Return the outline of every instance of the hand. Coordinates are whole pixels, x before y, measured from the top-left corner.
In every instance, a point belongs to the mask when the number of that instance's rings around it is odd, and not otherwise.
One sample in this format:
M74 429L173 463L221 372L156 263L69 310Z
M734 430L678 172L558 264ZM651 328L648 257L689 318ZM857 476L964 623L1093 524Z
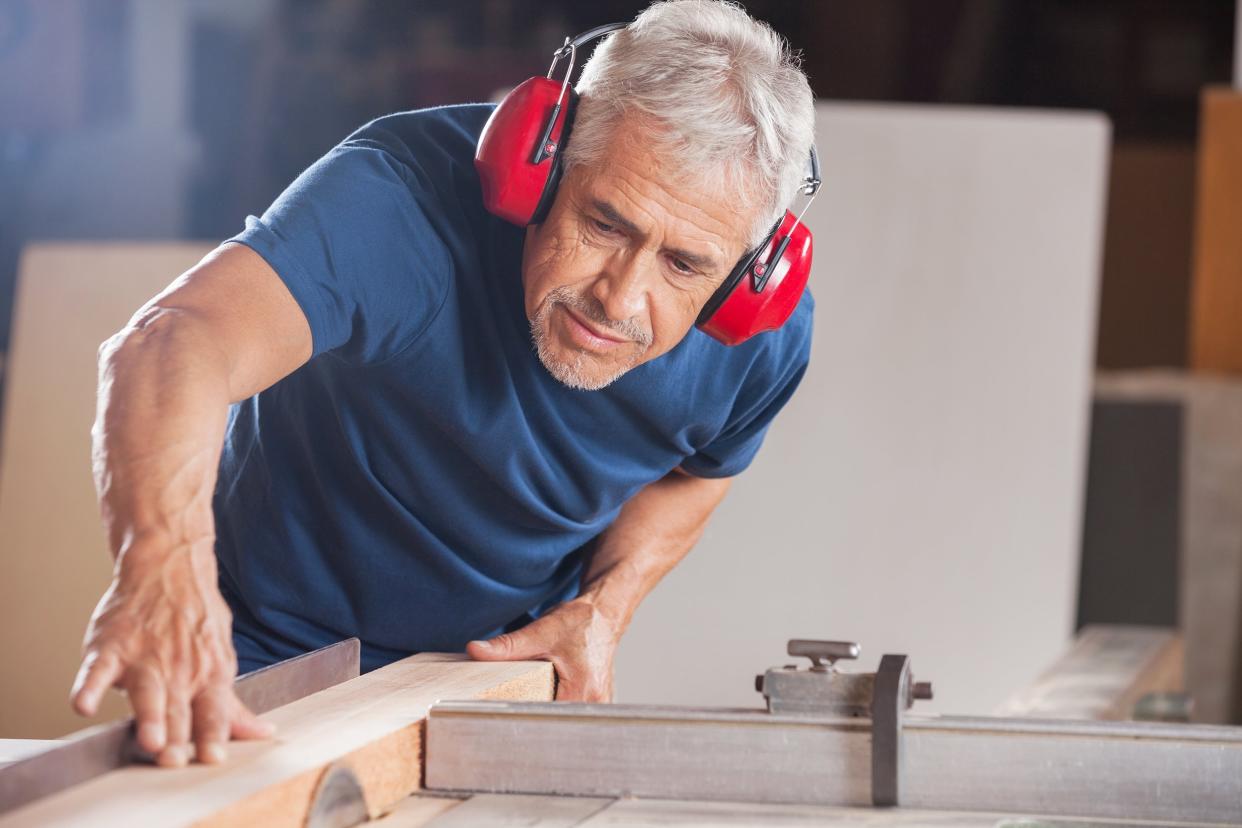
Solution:
M472 641L467 647L467 653L478 661L549 660L554 664L558 678L556 698L563 701L609 702L612 697L613 661L620 634L617 625L589 601L577 599L560 605L543 616L517 631L500 635L487 641Z
M271 735L273 728L246 709L236 697L231 684L238 668L231 638L231 614L216 585L216 562L210 550L165 549L142 560L144 549L131 549L91 618L85 638L82 663L72 690L72 705L80 715L93 716L105 691L114 685L127 693L136 719L138 744L166 768L183 766L193 757L189 747L193 740L199 762L216 763L224 760L228 738L261 738Z

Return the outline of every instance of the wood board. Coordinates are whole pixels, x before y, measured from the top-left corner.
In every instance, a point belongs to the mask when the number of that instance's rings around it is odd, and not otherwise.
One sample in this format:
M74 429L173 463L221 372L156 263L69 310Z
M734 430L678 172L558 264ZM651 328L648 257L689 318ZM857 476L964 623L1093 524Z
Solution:
M551 700L555 674L549 662L473 662L460 655L418 654L268 713L263 717L279 728L272 740L231 744L229 761L219 766L191 766L177 771L136 765L106 775L0 818L2 828L88 824L93 826L176 825L214 826L301 826L305 823L316 784L332 763L346 763L362 783L372 819L389 811L421 785L423 720L431 703L446 699Z
M212 249L209 243L58 243L25 247L19 266L10 349L5 363L3 437L0 447L0 663L7 665L0 687L0 738L55 738L89 724L70 710L69 691L80 661L80 647L90 614L109 582L113 566L98 513L90 462L90 429L94 418L98 347L145 302ZM110 693L94 723L116 718L127 711L123 698Z
M1242 327L1237 323L1242 314L1242 200L1242 92L1225 88L1207 88L1201 95L1192 295L1191 363L1194 370L1242 375Z
M1169 402L1183 406L1183 433L1181 439L1180 510L1178 624L1186 643L1186 688L1194 698L1193 721L1201 723L1242 723L1242 378L1167 371L1163 369L1102 374L1096 379L1096 400L1138 403Z
M1131 720L1136 702L1148 693L1169 693L1182 691L1184 654L1181 636L1171 630L1152 627L1112 625L1097 625L1083 629L1072 647L1033 684L1017 693L993 713L997 716L1067 719Z
M862 645L860 666L871 670L882 653L908 653L917 677L934 681L937 697L919 708L945 713L983 713L1033 678L1067 648L1074 630L1096 307L1110 141L1108 122L1098 114L968 107L859 104L819 101L815 121L825 185L805 215L816 241L810 288L816 299L811 363L800 388L773 424L753 465L740 475L697 546L639 608L617 656L617 700L632 703L734 706L761 705L753 675L787 660L787 638L849 639Z

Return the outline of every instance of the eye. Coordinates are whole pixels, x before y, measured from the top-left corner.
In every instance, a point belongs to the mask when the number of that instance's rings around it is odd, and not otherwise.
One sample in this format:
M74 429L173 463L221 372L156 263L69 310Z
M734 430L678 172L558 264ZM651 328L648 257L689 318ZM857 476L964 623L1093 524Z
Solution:
M597 219L591 217L591 222L594 228L598 231L605 234L611 234L616 232L616 228L612 225Z
M681 259L673 256L670 260L672 267L679 273L686 275L691 275L695 273L694 268Z

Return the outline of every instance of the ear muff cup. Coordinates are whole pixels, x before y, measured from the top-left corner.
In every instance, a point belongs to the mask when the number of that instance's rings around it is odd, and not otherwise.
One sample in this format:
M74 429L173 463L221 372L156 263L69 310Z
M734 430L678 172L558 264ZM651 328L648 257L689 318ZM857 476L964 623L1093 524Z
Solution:
M562 83L541 76L526 81L510 92L495 109L484 126L476 148L475 166L480 178L485 208L519 227L543 221L551 207L562 172L561 157L568 139L577 102L577 94L571 89L566 89L564 102L551 128L547 128L561 94ZM541 143L547 151L541 161L534 160Z
M770 254L773 239L780 225L773 226L762 242L742 257L730 273L713 294L700 312L696 320L696 326L703 326L727 300L739 283L748 273L761 254Z
M792 314L802 295L808 280L813 251L812 236L808 228L787 210L777 228L753 251L742 259L705 305L696 322L697 327L725 345L736 345L763 331L779 329ZM762 283L761 290L755 290L756 281Z

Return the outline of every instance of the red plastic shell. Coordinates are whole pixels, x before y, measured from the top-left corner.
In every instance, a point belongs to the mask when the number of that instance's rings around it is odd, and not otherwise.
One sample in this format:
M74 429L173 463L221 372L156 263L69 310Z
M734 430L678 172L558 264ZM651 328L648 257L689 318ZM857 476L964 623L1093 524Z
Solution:
M736 345L761 332L779 328L790 316L799 302L808 280L812 258L812 235L804 223L797 223L794 214L787 212L772 240L756 260L767 266L776 246L792 230L791 240L775 270L761 293L753 292L751 275L748 271L736 285L729 296L713 315L698 327L725 345Z
M475 165L481 181L484 204L489 211L520 227L530 224L548 183L555 157L547 157L537 164L532 163L537 143L542 137L548 120L560 94L561 82L542 77L534 77L524 82L509 93L491 114L480 136L476 150ZM566 114L572 108L573 88L566 90L566 98L548 141L555 146L553 152L559 152Z

